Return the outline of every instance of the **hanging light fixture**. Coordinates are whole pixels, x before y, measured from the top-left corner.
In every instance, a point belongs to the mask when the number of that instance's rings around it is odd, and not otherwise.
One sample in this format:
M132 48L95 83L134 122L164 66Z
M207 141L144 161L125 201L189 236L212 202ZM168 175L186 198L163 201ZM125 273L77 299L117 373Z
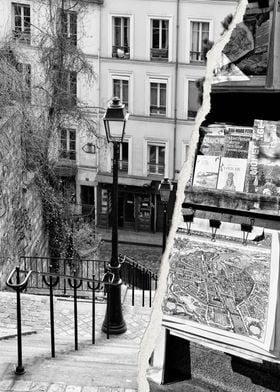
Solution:
M249 233L251 233L253 228L253 225L255 221L254 219L250 219L250 223L241 223L241 228L243 240L242 239L242 243L245 247L247 245L248 237Z
M183 212L183 219L186 224L187 228L187 235L191 235L191 226L193 222L194 218L195 212L192 208L188 209L184 209Z
M209 224L211 228L212 232L211 241L216 241L216 235L217 231L220 227L221 225L221 221L217 219L210 219L209 222Z

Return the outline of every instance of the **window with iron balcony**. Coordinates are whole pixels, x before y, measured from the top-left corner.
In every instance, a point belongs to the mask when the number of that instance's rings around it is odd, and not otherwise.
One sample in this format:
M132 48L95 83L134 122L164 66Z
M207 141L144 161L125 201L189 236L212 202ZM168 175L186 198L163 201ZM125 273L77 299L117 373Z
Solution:
M190 48L191 46L190 55L190 61L193 62L204 62L205 60L205 54L203 50L205 44L209 39L210 22L193 21L191 23L191 37Z
M13 35L14 39L26 44L30 44L31 42L31 27L30 29L31 24L30 7L29 5L19 4L14 3L13 5L12 3L13 19Z
M124 141L124 142L119 144L119 157L118 161L119 167L119 172L124 173L128 173L128 169L129 163L128 165L129 147L129 143ZM113 161L112 163L112 170L113 168Z
M158 175L163 176L165 172L165 146L160 145L148 144L148 159L147 170L148 174Z
M151 60L162 61L168 61L168 51L169 31L169 20L153 19L151 21Z
M127 17L112 17L112 30L113 34L112 41L112 57L116 58L129 59L130 57L130 19Z
M61 9L60 12L60 21L61 25L60 25L62 37L68 41L71 45L76 46L77 44L77 13L73 11L70 11Z
M151 84L150 82L150 115L153 116L166 116L166 83L156 83L152 82Z
M76 131L72 129L67 129L63 128L60 132L60 143L59 158L74 161L76 161Z

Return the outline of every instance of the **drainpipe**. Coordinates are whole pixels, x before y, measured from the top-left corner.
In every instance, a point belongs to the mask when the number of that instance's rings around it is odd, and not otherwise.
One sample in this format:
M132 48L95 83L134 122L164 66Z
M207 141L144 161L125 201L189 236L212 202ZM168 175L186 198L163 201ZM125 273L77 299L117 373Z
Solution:
M98 53L98 59L97 68L98 76L97 81L98 79L98 103L97 107L100 108L101 106L101 97L100 80L101 82L100 71L101 67L100 66L100 54L101 32L101 3L99 3L99 32ZM97 225L98 207L97 203L98 193L98 184L95 180L94 190L95 204L95 226ZM100 149L96 147L96 166L97 174L99 170L100 156ZM97 109L97 137L101 135L100 128L100 116L99 109ZM100 147L100 144L97 138L97 146L99 145Z
M179 37L179 6L180 0L177 0L176 19L176 37L175 58L175 74L174 95L174 122L173 143L173 180L175 180L176 170L176 152L177 130L177 102L178 80L178 59Z

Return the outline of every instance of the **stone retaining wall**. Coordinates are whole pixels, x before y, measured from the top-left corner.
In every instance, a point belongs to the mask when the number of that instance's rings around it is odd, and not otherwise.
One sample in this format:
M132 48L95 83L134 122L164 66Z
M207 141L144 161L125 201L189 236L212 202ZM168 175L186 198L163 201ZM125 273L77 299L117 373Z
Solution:
M24 172L21 157L20 119L15 112L7 117L0 119L0 290L6 289L5 281L12 268L18 263L20 256L48 255L48 239L44 232L41 205L34 185L32 181L33 174Z

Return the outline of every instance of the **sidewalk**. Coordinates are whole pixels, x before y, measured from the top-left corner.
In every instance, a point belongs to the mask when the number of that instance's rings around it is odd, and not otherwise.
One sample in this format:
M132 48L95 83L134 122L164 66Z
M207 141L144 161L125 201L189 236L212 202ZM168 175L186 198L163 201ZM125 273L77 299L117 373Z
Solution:
M125 243L141 245L149 246L162 247L162 233L158 232L157 233L145 232L136 231L128 230L118 229L118 235L119 243ZM107 241L111 241L112 235L112 228L104 229L98 228L97 231L101 236L102 240Z
M105 334L101 332L101 326L104 319L106 307L104 303L96 303L96 345L91 345L91 302L83 300L79 301L78 308L79 351L74 351L73 305L73 301L59 298L55 298L55 324L56 358L51 358L50 351L49 297L34 295L22 294L23 357L23 365L26 371L25 375L19 376L14 375L14 369L17 362L17 340L14 336L16 332L16 295L12 292L0 292L0 392L7 392L135 392L137 388L138 353L140 346L140 342L149 320L150 308L141 306L139 297L134 308L126 302L123 308L124 318L127 324L127 332L118 336L112 335L108 341Z

